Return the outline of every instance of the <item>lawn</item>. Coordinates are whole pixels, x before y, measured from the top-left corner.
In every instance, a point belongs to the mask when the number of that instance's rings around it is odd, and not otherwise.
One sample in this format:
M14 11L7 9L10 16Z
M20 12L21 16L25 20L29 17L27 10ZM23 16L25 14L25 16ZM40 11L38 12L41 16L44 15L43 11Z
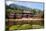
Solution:
M28 24L24 24L22 25L14 25L10 27L9 26L9 30L21 30L32 29L38 29L43 28L43 26L37 25L32 25Z

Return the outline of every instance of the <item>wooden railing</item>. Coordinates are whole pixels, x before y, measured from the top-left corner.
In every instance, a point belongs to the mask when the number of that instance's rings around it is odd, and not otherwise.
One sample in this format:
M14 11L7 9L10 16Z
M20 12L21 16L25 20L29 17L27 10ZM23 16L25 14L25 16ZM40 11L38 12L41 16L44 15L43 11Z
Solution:
M41 21L45 19L39 19L35 18L37 19L33 18L35 19L31 18L23 18L21 19L6 19L6 21L24 21L22 20L29 21Z

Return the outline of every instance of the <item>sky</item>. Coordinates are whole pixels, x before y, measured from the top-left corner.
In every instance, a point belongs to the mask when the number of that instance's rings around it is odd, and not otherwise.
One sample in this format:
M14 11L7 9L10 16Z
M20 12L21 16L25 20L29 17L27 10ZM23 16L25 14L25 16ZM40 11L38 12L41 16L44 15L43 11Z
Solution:
M40 3L36 2L32 2L26 1L6 1L6 4L9 5L13 3L19 5L24 6L29 8L33 8L43 10L43 3L38 2Z

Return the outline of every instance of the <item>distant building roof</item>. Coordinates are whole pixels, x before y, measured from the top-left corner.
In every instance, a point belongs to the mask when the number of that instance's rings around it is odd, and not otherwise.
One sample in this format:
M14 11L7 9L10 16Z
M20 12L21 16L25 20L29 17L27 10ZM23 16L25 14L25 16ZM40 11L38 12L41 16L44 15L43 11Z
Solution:
M28 10L24 10L23 13L32 13L32 12Z

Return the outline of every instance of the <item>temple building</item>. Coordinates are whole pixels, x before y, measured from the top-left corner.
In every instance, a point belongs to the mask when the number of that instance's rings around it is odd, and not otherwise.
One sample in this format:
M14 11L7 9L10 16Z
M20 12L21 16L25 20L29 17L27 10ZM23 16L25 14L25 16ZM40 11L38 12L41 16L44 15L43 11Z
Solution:
M32 18L33 17L33 13L31 11L27 10L23 10L23 12L21 13L11 13L8 17L13 19L14 18L18 19L23 18Z
M31 11L27 10L23 10L23 12L18 14L16 14L16 18L29 18L33 17L33 13Z

